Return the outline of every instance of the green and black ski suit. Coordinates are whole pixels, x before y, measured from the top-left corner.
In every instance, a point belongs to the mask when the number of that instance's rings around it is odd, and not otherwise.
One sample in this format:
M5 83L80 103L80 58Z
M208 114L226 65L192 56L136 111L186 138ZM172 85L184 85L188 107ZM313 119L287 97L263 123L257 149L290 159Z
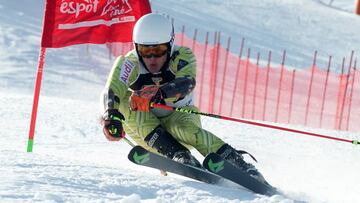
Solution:
M196 60L194 55L189 48L178 46L174 46L174 50L173 54L166 66L162 68L161 73L157 74L151 74L139 61L135 50L130 51L124 56L119 56L114 63L106 84L106 89L111 89L114 95L118 98L114 104L114 108L118 109L125 117L125 122L123 122L123 126L127 135L131 137L136 143L152 151L157 151L151 148L145 143L144 138L160 124L177 140L189 148L193 147L199 151L204 156L210 152L215 152L225 143L212 133L202 129L201 123L199 115L178 112L159 109L152 109L148 112L131 111L128 102L128 100L133 90L138 90L147 85L155 85L157 82L163 85L177 78L184 77L189 77L196 78ZM198 110L193 104L193 91L180 98L174 97L165 99L166 105Z

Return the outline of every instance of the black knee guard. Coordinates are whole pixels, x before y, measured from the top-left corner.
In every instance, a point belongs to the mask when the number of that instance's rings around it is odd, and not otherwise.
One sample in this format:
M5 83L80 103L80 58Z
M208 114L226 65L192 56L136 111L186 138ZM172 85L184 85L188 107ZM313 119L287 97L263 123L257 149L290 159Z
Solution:
M172 135L165 130L161 125L159 125L150 133L146 136L144 140L148 145L149 146L155 149L160 153L171 159L173 158L175 153L179 151L189 151L188 149L179 143L176 139L172 137Z

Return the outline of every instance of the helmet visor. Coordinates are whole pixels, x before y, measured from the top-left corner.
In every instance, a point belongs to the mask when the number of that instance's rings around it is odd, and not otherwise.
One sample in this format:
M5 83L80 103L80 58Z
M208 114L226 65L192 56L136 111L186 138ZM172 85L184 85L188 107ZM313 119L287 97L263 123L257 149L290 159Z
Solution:
M157 57L161 57L165 55L167 53L168 49L168 44L166 43L162 43L164 44L152 45L147 45L137 44L137 50L141 57L146 58Z

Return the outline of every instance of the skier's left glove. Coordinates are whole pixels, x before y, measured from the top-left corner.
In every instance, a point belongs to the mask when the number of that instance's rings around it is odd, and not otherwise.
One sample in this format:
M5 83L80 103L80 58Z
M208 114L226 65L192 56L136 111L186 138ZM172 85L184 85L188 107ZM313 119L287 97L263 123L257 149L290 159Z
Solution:
M104 134L108 141L119 141L120 139L125 137L125 133L123 129L122 123L121 121L126 119L124 117L118 110L114 109L110 109L106 110L102 117L102 121L103 129Z
M150 108L150 103L153 102L160 102L163 98L161 93L159 87L155 85L151 85L151 86L144 87L143 89L136 91L133 92L129 99L129 103L131 111L142 111L149 112Z

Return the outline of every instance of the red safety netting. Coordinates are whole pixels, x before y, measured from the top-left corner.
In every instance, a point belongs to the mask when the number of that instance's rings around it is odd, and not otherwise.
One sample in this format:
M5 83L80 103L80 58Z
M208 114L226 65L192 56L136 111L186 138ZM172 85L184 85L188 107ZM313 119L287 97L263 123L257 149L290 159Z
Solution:
M282 123L298 124L313 127L355 131L360 130L360 125L356 124L360 117L360 88L359 73L356 69L356 61L349 65L351 71L338 74L316 66L316 54L314 58L314 66L305 69L289 70L284 63L286 51L283 55L283 63L277 66L271 65L271 51L267 57L268 65L264 66L259 65L259 55L256 60L250 58L250 49L242 49L238 55L229 52L230 38L226 49L219 45L220 36L216 34L212 40L207 33L205 43L200 43L193 39L188 38L184 33L178 33L175 38L177 44L192 48L197 60L197 85L195 89L195 102L201 111L227 116ZM113 54L117 55L125 53L133 47L131 43L108 45Z

